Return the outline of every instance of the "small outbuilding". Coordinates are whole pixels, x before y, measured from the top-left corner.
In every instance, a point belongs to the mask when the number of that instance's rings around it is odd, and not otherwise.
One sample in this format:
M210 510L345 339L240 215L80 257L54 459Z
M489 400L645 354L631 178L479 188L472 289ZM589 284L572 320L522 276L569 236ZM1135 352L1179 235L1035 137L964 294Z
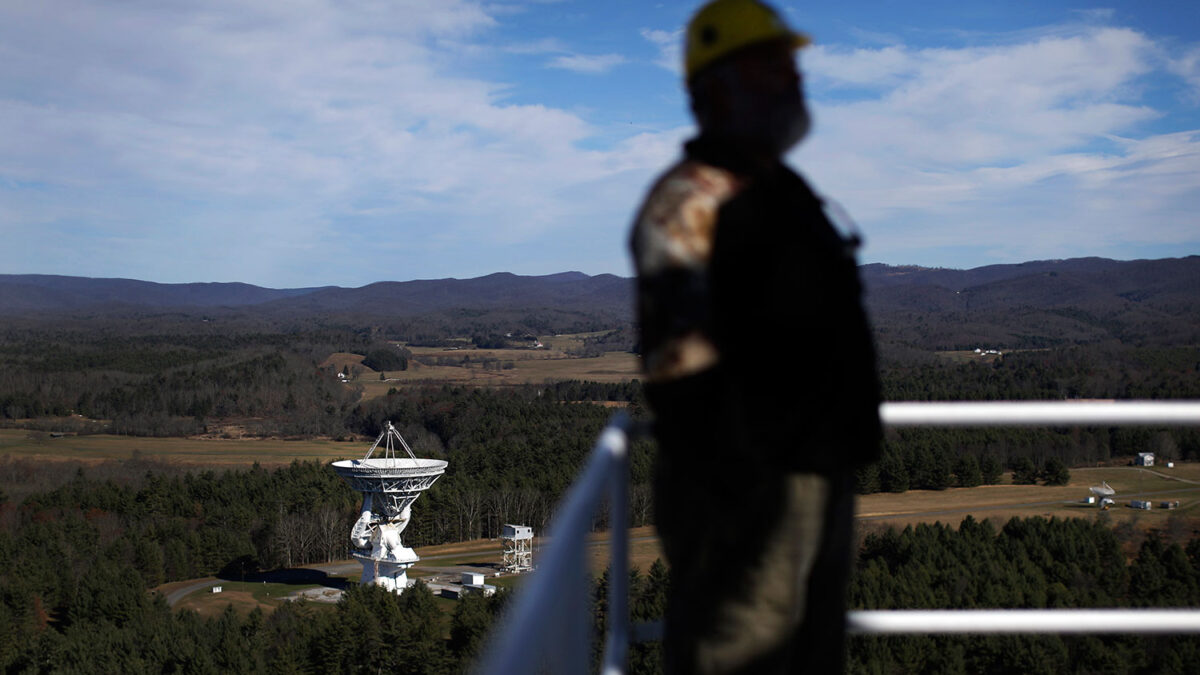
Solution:
M1138 454L1133 463L1138 466L1153 466L1155 459L1154 453L1145 452Z

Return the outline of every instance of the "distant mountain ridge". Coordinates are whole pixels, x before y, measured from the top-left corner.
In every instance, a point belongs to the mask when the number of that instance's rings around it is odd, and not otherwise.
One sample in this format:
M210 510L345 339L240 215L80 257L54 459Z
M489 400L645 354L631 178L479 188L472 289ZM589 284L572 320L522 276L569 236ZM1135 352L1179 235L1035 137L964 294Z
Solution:
M1200 255L1181 258L1123 261L1095 258L1041 261L958 270L866 265L860 270L867 289L866 304L881 340L934 349L957 349L982 346L1037 348L1063 344L1100 342L1113 339L1128 343L1191 345L1200 344Z
M32 274L28 275L0 275L0 312L43 311L59 311L79 309L146 307L236 307L261 304L274 300L312 293L323 288L271 289L238 282L208 282L167 284L120 278L95 278Z
M1121 261L1099 258L1034 261L962 270L869 264L860 267L868 308L881 340L948 350L981 343L999 346L1033 346L1106 340L1168 340L1177 344L1200 344L1200 255L1168 259ZM539 276L524 276L503 272L476 278L378 282L357 288L328 287L272 289L240 283L163 284L126 279L98 279L45 275L0 275L0 315L103 315L155 310L256 313L265 316L338 315L412 317L459 312L501 312L538 309L601 317L604 325L631 322L635 281L625 277L568 272Z
M129 279L72 277L55 275L0 275L0 315L127 312L136 309L177 310L254 308L265 313L382 313L410 316L451 309L549 308L584 311L627 312L631 304L632 280L608 274L590 276L577 271L540 276L521 276L504 272L471 279L447 279L373 283L359 288L325 287L273 289L242 283L199 283L167 284Z

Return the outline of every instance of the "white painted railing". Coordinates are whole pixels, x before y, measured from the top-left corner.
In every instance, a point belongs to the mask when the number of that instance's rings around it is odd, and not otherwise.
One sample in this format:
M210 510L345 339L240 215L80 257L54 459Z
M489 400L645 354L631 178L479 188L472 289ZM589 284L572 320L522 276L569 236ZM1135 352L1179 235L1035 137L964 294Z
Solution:
M536 574L522 587L511 610L506 613L501 630L495 632L479 664L483 673L523 675L529 673L590 673L591 619L590 576L585 553L593 516L607 495L610 501L610 543L611 565L609 575L606 642L602 673L608 675L623 673L629 640L628 585L628 499L628 455L630 418L620 412L601 433L585 468L562 501L552 523Z
M931 426L944 427L1015 426L1120 426L1124 425L1163 426L1200 425L1200 401L969 401L965 402L887 402L880 405L880 418L886 426L897 427Z
M857 634L978 634L1025 633L1088 634L1111 633L1171 634L1200 632L1200 611L1187 609L975 609L971 610L863 610L847 612L847 631Z
M606 640L602 674L615 675L623 672L630 632L628 612L628 550L627 501L629 418L622 412L605 428L593 450L589 462L564 499L553 523L537 574L523 588L479 664L483 673L508 674L539 672L581 673L589 671L591 607L584 550L593 515L607 494L610 498L611 567L609 574ZM847 630L857 634L1012 633L1200 633L1200 610L1172 609L986 610L864 610L847 612ZM1000 402L890 402L880 405L880 419L889 427L1072 426L1200 426L1200 401L1008 401ZM657 639L657 626L639 632L647 639Z

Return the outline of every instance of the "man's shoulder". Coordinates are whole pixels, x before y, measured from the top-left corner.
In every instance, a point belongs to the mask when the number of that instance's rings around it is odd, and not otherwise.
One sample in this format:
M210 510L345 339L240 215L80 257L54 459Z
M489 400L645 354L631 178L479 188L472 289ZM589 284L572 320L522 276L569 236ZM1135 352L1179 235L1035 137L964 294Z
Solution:
M718 212L721 206L742 188L742 182L732 171L693 159L683 159L664 172L653 184L634 222L633 247L639 266L691 266L704 263L710 258Z
M685 205L699 201L711 201L722 202L738 191L742 185L742 181L730 170L692 158L684 158L662 173L653 184L646 198L643 211L649 206L679 208Z

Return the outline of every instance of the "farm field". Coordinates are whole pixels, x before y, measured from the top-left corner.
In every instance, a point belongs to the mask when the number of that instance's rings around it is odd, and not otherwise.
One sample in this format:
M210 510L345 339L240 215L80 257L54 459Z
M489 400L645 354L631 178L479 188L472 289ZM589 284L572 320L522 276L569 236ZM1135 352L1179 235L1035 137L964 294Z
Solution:
M935 351L936 356L955 364L978 363L992 363L1003 358L1003 354L1011 354L1044 351L1050 351L1044 348L1032 349L1008 349L1002 350L1002 354L987 353L991 348L980 346L983 352L977 353L973 350L957 350Z
M204 579L174 582L160 586L156 590L166 596L192 585L200 585L174 603L172 607L197 611L202 616L216 616L229 604L240 614L247 614L256 608L268 613L284 602L286 597L299 591L322 588L322 584L306 583L239 582L208 577ZM456 577L459 571L489 569L502 561L500 541L484 539L415 549L422 560L408 572L411 579L428 579L435 575ZM645 572L662 553L653 527L640 527L629 530L631 565ZM357 581L361 565L353 559L326 564L308 565L309 569L327 571L331 581ZM608 563L608 537L606 533L591 535L588 553L589 569L598 576ZM524 576L488 577L487 583L506 588L518 587L524 580ZM449 613L455 607L453 600L445 600L443 609ZM542 545L539 539L534 546L534 558L536 563ZM215 585L223 586L222 593L212 593L210 588Z
M93 463L114 460L130 460L135 459L187 465L247 466L257 462L264 466L286 465L297 459L329 461L336 459L360 457L366 449L361 441L339 442L327 440L288 441L277 439L250 439L246 440L136 437L100 434L76 436L69 435L56 438L17 429L0 429L0 457Z
M1008 484L932 491L915 490L897 494L872 494L858 497L857 517L860 533L892 526L900 528L921 523L941 522L956 525L969 514L978 520L991 519L999 525L1014 517L1097 518L1100 510L1080 502L1089 495L1088 488L1106 480L1116 491L1116 505L1103 516L1112 523L1131 522L1140 528L1168 529L1174 521L1192 529L1200 525L1200 464L1177 464L1174 469L1125 467L1075 468L1067 486L1015 485ZM222 594L212 594L206 586L185 596L175 607L195 610L206 616L216 614L230 603L240 614L258 607L269 612L283 601L282 596L302 589L320 587L314 584L298 585L230 582L211 579L226 588ZM477 540L417 549L423 561L410 571L411 578L427 578L436 575L455 575L460 568L489 568L501 560L499 541ZM630 529L630 565L644 572L662 555L661 545L653 526ZM589 571L599 575L609 563L608 533L593 534L587 556ZM352 580L358 577L358 562L346 561L309 567L328 571L331 577ZM1155 501L1180 501L1177 509L1134 510L1127 506L1130 498L1143 497ZM522 577L489 578L488 583L509 587L522 583ZM177 582L158 589L165 594L193 582ZM540 540L535 543L535 563L543 545ZM454 602L446 600L444 610L451 611Z
M414 357L406 371L386 371L381 381L379 372L362 365L362 356L346 353L331 354L321 366L348 370L352 375L346 386L362 386L364 400L383 396L391 388L409 384L432 383L446 383L476 386L504 386L545 383L549 381L584 380L599 382L626 382L640 377L640 361L638 356L625 352L606 352L600 355L587 357L573 356L571 352L581 349L586 339L599 333L554 336L541 338L543 348L479 349L470 348L454 349L439 347L408 347Z
M1177 463L1175 468L1102 467L1072 469L1069 486L1014 485L1006 484L968 488L952 488L941 491L913 490L900 494L878 493L858 497L858 518L867 521L886 521L900 525L938 520L955 524L969 513L978 519L1036 515L1079 517L1092 515L1098 510L1078 502L1088 496L1088 488L1106 480L1116 491L1117 506L1108 513L1115 518L1134 513L1148 519L1165 519L1172 513L1200 518L1200 463ZM363 439L353 441L256 439L250 440L133 437L109 435L66 436L54 438L17 429L0 429L0 458L96 463L108 461L142 460L189 466L238 467L257 463L269 467L289 464L294 460L323 462L360 456L364 451ZM1177 511L1136 511L1126 508L1127 500L1142 495L1150 499L1180 501ZM649 563L658 555L656 545L646 552ZM464 554L478 550L473 545L462 544ZM640 553L636 541L633 553L636 558Z
M879 493L858 497L857 518L863 522L875 521L900 527L916 523L939 521L956 525L968 514L979 520L990 518L1002 522L1014 516L1077 517L1095 517L1100 510L1095 506L1081 503L1090 494L1088 488L1106 481L1115 491L1115 505L1106 513L1113 521L1135 518L1150 527L1160 527L1173 513L1200 521L1200 464L1177 463L1175 468L1104 467L1071 469L1071 482L1065 486L1019 485L1004 484L971 488L952 488L942 491L914 490L899 494ZM1155 501L1179 501L1179 508L1170 510L1135 510L1128 507L1129 499L1143 498Z
M1062 517L1085 515L1096 510L1077 503L1088 495L1088 488L1105 480L1117 491L1117 508L1110 512L1114 515L1126 510L1123 504L1136 495L1161 493L1161 498L1181 501L1177 513L1190 514L1200 503L1200 463L1177 463L1175 468L1100 467L1072 469L1069 486L1014 485L1007 484L967 488L952 488L941 491L911 490L902 494L880 493L858 497L858 518L871 520L918 521L934 519L921 514L943 514L940 520L955 522L969 513L977 517L998 516L998 508L1025 515L1044 513ZM0 457L92 463L139 459L180 465L246 466L256 462L264 466L286 465L297 459L327 461L360 456L364 450L363 439L353 441L256 439L250 440L133 437L110 435L66 436L55 438L16 429L0 429ZM1153 511L1144 514L1151 518L1166 513Z

